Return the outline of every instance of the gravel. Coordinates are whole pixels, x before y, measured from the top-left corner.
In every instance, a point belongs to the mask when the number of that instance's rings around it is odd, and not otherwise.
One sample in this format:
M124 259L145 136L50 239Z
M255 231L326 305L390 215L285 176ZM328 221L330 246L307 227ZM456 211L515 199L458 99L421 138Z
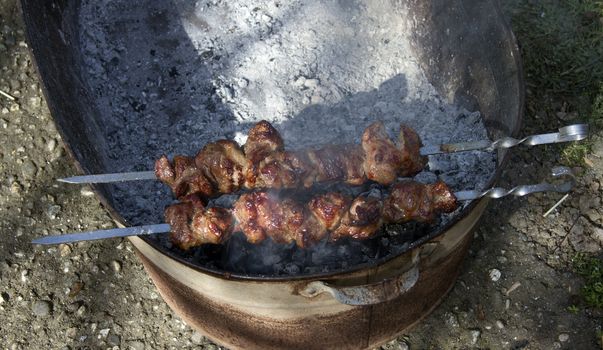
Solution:
M59 247L32 246L29 241L38 235L115 227L95 196L83 195L78 187L55 183L54 179L77 174L76 169L66 155L61 139L53 125L27 48L18 44L25 40L16 0L0 0L0 45L0 70L0 89L12 94L11 81L19 81L19 105L0 96L0 113L7 126L0 121L0 259L0 337L3 349L105 349L117 346L122 349L215 349L219 348L184 324L160 298L127 241L119 239L73 244L65 255ZM434 312L405 335L383 347L408 345L412 349L454 349L477 348L506 349L600 349L599 339L601 311L589 308L580 301L579 291L581 279L567 271L568 261L583 248L600 250L601 210L592 203L584 214L580 207L580 196L594 199L603 197L603 137L593 137L595 154L589 157L594 166L582 169L575 191L554 213L545 218L541 215L561 198L558 194L538 195L534 200L509 198L491 203L475 236L469 256L465 259L456 285ZM515 149L501 180L503 186L540 181L546 178L549 169L558 162L557 154L549 148ZM31 160L38 169L30 180L23 177L22 166L25 160ZM582 227L582 241L570 240L568 233L575 223ZM493 267L505 272L498 283L492 283L487 275ZM47 205L60 205L60 215L53 220L46 215ZM35 316L34 307L38 303L46 304L49 316ZM70 297L71 287L78 282L84 283L80 292ZM49 152L45 142L34 141L56 139L55 149ZM506 295L505 290L517 281L521 281L521 287ZM119 275L112 272L111 261L122 263ZM98 339L98 330L107 328L111 330L106 338ZM40 107L30 106L30 97L41 97ZM472 343L471 330L481 331L476 344ZM568 312L566 307L578 304L578 313ZM52 204L44 198L51 194L56 200ZM21 271L28 271L25 282L21 281ZM446 322L453 316L457 323Z
M34 315L40 317L44 317L49 316L52 310L52 304L50 301L40 300L35 302L34 303L32 307L32 311Z

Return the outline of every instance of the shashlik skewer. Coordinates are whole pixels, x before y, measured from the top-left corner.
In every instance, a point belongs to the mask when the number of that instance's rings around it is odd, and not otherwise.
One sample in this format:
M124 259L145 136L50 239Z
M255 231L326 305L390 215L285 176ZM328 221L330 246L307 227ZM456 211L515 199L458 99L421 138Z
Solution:
M250 243L257 243L269 237L277 243L295 242L297 246L304 248L321 240L328 235L334 241L344 237L359 239L366 239L372 237L384 223L402 223L413 221L430 223L434 221L437 214L451 212L457 208L456 198L446 184L442 182L426 185L410 180L395 183L390 189L390 193L384 200L361 196L353 198L334 192L317 195L305 204L288 197L282 199L277 193L264 191L246 193L241 195L231 210L217 207L205 208L199 199L168 206L165 211L166 222L171 225L170 239L173 244L184 250L204 244L220 244L229 239L234 232L242 232Z
M484 197L496 198L501 198L509 195L518 196L524 196L528 194L539 192L558 192L562 193L569 192L573 187L575 182L571 170L565 167L557 167L552 170L552 175L556 177L566 176L571 180L560 184L541 183L541 184L517 186L509 190L497 187L482 191L475 190L471 191L463 191L452 193L457 202L476 199ZM58 244L82 241L103 239L115 237L122 237L163 233L178 230L169 224L158 224L132 227L93 231L41 237L33 240L32 243L37 244ZM215 209L216 213L210 213L202 215L203 219L211 221L215 218L220 218L222 214L227 216L232 214L227 209ZM192 205L196 205L197 211L201 212L209 209L204 209L203 203L196 203L191 200ZM215 236L214 241L221 236L211 233ZM388 214L387 219L394 217L394 215ZM219 229L225 226L215 226Z
M399 176L411 176L421 171L425 166L427 159L418 155L421 144L419 137L411 128L402 125L397 145L388 136L382 123L376 122L367 127L362 136L362 144L329 145L318 149L308 149L293 151L285 151L283 141L277 130L267 121L258 122L250 131L245 146L239 147L237 143L229 140L222 140L208 144L193 158L182 156L175 156L171 164L165 155L155 163L155 173L158 179L170 186L176 198L194 194L207 198L244 189L248 190L269 188L273 189L311 187L314 183L325 182L343 182L357 186L369 180L385 185L390 185Z
M558 132L533 135L520 139L505 137L495 141L485 140L462 143L456 143L424 146L419 149L419 155L424 156L447 153L461 152L477 150L482 150L491 151L497 149L505 149L517 146L523 144L530 146L583 140L588 134L588 125L584 124L573 124L559 129ZM159 180L155 171L141 171L139 172L113 173L77 176L60 179L58 181L75 184L96 183L107 183L131 181L146 180Z

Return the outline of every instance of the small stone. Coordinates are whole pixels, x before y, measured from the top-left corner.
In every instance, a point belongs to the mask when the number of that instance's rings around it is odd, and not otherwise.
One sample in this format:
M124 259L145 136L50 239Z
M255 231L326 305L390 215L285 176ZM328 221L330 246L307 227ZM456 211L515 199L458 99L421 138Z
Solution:
M38 96L34 96L29 99L30 105L32 107L36 108L40 107L41 103L41 98Z
M10 188L10 192L13 194L17 194L21 193L22 189L23 189L21 185L18 182L14 181L11 184Z
M503 329L505 327L504 323L500 320L498 320L496 321L496 325L499 329Z
M49 301L41 300L37 300L33 305L32 310L34 314L35 315L39 317L44 317L49 316L52 310L52 303Z
M84 315L86 311L86 307L85 305L81 305L77 310L76 313L78 316L82 316Z
M69 338L75 338L77 334L77 329L75 327L71 327L66 330L65 335Z
M590 209L586 214L586 215L589 219L590 220L595 223L600 223L603 221L601 213L598 212L597 209Z
M115 346L119 346L121 343L121 339L119 335L115 334L110 334L107 338L107 342L111 345Z
M444 315L446 324L451 327L455 328L459 327L459 323L457 318L455 314L449 312Z
M579 208L581 213L586 213L590 207L591 200L589 195L582 195L579 199Z
M134 340L136 341L132 341L128 342L128 349L133 350L145 350L145 345L142 341Z
M65 257L71 254L71 247L67 244L60 244L58 248L61 257Z
M80 190L80 194L85 197L90 197L94 196L94 193L91 188L87 186L83 186Z
M227 86L222 86L219 90L221 94L225 101L232 101L234 97L234 93L231 87Z
M56 147L57 143L55 139L51 139L47 141L46 146L46 150L49 152L53 152Z
M593 230L593 237L598 240L600 244L603 244L603 230L602 228L594 227Z
M80 302L74 302L66 305L65 308L68 312L72 312L72 313L77 311L77 309L83 304Z
M60 211L61 210L61 206L57 205L52 205L48 207L46 213L48 217L52 220L54 220Z
M200 344L203 340L203 335L196 331L192 334L191 339L191 341L195 344Z
M24 178L29 179L33 179L35 176L37 172L37 168L35 164L31 160L27 160L25 161L24 161L21 168Z
M561 333L558 337L559 341L561 342L565 342L569 340L569 334L565 333Z
M306 82L306 78L303 76L299 76L293 81L293 85L299 87L304 86L305 82Z
M477 329L472 329L474 330L470 330L471 342L472 344L476 344L479 339L479 338L481 334L481 330Z
M496 269L492 269L489 271L489 275L490 279L494 282L498 282L496 281L500 280L502 274L500 270Z
M112 260L110 264L113 271L117 273L119 273L120 272L122 267L120 262L116 260Z
M16 112L20 110L20 105L18 103L14 102L12 103L11 103L9 108L10 112Z
M28 281L29 270L24 270L22 271L21 272L21 282L25 283L26 282Z
M103 329L99 330L99 335L103 337L104 338L106 338L108 336L110 329L108 328Z

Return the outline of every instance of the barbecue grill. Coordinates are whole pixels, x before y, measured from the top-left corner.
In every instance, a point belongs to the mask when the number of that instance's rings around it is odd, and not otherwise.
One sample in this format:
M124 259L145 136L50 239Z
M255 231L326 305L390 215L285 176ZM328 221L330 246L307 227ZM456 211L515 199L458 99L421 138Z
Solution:
M415 235L402 252L333 271L286 276L248 275L195 264L157 240L147 237L129 238L144 266L166 302L190 325L217 342L229 347L246 349L295 348L372 348L388 341L418 322L433 310L452 287L471 241L471 235L488 203L485 197L468 205L450 220L425 234ZM520 59L516 42L496 1L408 1L407 21L412 31L412 51L428 80L448 102L481 113L491 139L517 135L520 126L524 92ZM21 0L30 45L42 79L49 107L69 152L81 172L91 174L112 172L107 166L108 149L113 140L99 132L99 125L105 120L87 81L79 38L79 5L72 2ZM95 185L93 189L118 224L127 225L109 186ZM497 150L497 168L486 187L494 184L504 166L507 150ZM133 107L139 110L143 107L134 103Z

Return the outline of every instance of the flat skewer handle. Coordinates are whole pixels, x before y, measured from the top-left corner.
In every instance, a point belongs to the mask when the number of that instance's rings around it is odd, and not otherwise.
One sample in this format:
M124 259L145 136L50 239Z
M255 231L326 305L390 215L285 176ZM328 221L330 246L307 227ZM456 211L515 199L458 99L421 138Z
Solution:
M531 146L567 142L582 140L587 137L589 128L587 124L575 124L560 128L557 133L538 134L525 137L521 139L517 139L510 137L504 137L498 140L494 141L485 140L461 143L443 144L439 145L422 147L420 151L421 155L430 155L461 152L475 150L481 150L492 151L496 149L508 149L523 144Z
M511 195L516 196L524 196L532 193L543 192L556 192L563 193L568 192L575 186L575 177L570 168L564 167L556 167L551 170L551 175L555 177L560 177L564 176L569 178L569 181L559 184L544 183L531 185L520 185L508 190L503 188L497 187L491 188L485 191L472 190L455 192L454 194L458 201L478 199L478 198L487 197L496 199Z

